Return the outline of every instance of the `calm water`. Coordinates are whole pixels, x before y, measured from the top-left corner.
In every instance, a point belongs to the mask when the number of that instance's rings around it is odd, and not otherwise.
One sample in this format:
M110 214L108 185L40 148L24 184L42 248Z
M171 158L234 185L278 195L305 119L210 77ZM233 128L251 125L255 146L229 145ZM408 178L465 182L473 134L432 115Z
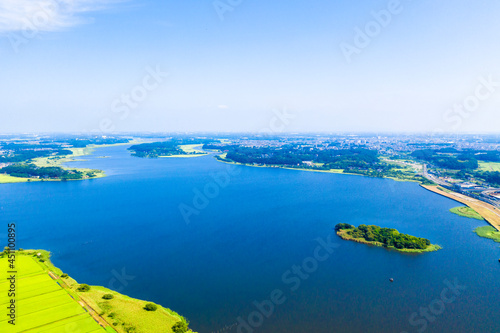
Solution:
M500 310L500 249L498 243L477 237L471 230L486 223L453 215L447 211L459 204L420 188L417 184L353 176L294 171L290 170L231 166L229 178L220 176L228 173L229 166L218 162L211 156L183 159L135 159L122 147L100 148L85 161L70 163L71 166L102 168L110 177L88 181L11 184L0 185L1 224L17 221L19 246L25 248L43 248L52 251L55 264L80 282L111 287L131 296L160 303L187 317L197 332L237 332L235 322L239 316L260 325L254 332L418 332L500 332L498 317ZM337 222L375 224L426 238L444 247L441 251L420 255L407 255L337 239L332 230ZM192 206L196 190L203 191L207 185L211 198L200 206L188 225L179 210L180 203ZM254 301L261 302L270 298L271 292L277 289L283 292L284 303L276 305L269 317L255 315ZM320 238L326 241L329 236L338 246L328 258L314 266L311 260ZM310 274L284 281L281 277L295 265L301 265L306 260ZM443 280L456 281L467 289L445 294L452 302L444 305L439 300L446 285ZM410 315L430 306L433 312L415 315L410 324ZM222 187L214 187L213 175L218 174ZM6 233L1 229L0 238L5 239ZM105 155L111 158L96 158Z

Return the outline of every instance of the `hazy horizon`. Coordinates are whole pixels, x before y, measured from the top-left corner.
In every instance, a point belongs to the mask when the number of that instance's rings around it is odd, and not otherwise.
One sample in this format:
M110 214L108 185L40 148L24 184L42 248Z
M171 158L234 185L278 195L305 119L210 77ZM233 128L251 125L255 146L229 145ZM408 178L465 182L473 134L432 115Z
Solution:
M293 3L282 1L207 1L202 3L104 0L0 0L0 56L2 115L0 133L94 132L103 134L128 132L255 133L437 133L498 134L500 101L500 44L499 2L491 0L476 2L462 0L447 4L424 1L403 1L315 2Z

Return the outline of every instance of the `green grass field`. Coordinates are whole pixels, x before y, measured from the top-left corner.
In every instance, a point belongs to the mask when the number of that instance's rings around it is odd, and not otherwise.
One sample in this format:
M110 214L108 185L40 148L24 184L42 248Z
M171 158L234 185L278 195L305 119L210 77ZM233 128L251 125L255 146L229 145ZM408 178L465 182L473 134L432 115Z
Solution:
M60 278L63 272L49 261L50 253L42 250L28 250L21 252L17 252L16 261L18 272L16 303L18 306L15 330L7 323L8 318L0 317L0 332L51 332L60 333L74 332L83 333L127 333L172 332L171 326L182 319L181 315L159 305L156 311L145 311L144 306L148 302L132 298L106 288L92 285L90 290L86 292L77 291L79 283L70 277ZM0 286L0 306L5 308L10 300L7 293L8 283L2 274ZM0 272L7 272L7 259L4 255L0 260ZM94 315L106 327L102 327L79 302L83 302ZM110 300L106 300L101 297L105 294L111 294L115 297ZM32 254L41 253L42 263ZM55 276L55 280L48 274L49 270Z
M195 149L198 147L200 147L201 149L202 145L200 144L192 144L188 145L181 145L180 148L182 150L188 154L198 153L205 154L206 154L205 152L200 149Z
M0 317L0 332L42 332L59 333L72 332L76 329L82 333L99 332L103 333L107 331L98 324L80 304L48 274L46 266L37 261L38 259L29 255L17 253L16 258L17 279L16 284L16 326L9 324L9 317L5 316ZM4 275L0 283L0 307L5 310L11 299L8 295L10 283L6 279L8 268L7 256L0 258L0 269Z
M500 173L500 163L488 162L479 162L479 167L481 171L499 171Z
M457 207L450 209L450 213L451 212L460 216L477 219L480 220L484 220L484 218L473 209L469 207L465 206L460 206L462 207Z
M0 184L3 183L15 183L26 182L30 179L26 178L14 177L4 174L0 174ZM32 179L29 181L40 181L37 179Z
M146 301L134 299L110 290L106 288L97 286L92 286L90 292L77 293L93 308L121 333L130 330L133 332L172 332L171 327L177 322L181 320L181 316L174 312L159 305L157 311L147 311L143 309ZM111 294L115 297L110 300L101 299L104 294Z
M500 232L495 229L494 227L490 226L483 226L485 227L480 227L475 229L474 231L478 236L491 239L495 241L500 243Z

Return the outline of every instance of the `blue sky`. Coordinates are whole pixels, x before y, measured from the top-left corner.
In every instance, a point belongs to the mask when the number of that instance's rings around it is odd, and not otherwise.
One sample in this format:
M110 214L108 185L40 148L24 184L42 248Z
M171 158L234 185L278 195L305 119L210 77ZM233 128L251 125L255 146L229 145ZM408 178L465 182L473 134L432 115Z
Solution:
M460 0L444 4L429 0L415 1L322 1L204 0L192 1L0 0L0 64L1 132L94 131L259 131L268 127L278 111L294 115L279 129L289 132L319 131L326 132L374 131L491 132L500 129L500 20L500 2L491 0L468 1ZM154 82L150 72L156 70L170 74ZM231 10L219 13L213 3ZM133 97L129 105L122 99L127 95ZM345 49L358 51L346 56Z

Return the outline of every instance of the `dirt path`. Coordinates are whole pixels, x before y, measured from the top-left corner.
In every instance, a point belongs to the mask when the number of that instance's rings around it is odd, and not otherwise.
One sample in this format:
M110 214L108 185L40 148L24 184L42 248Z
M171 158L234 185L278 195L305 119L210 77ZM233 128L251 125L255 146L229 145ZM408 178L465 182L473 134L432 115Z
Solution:
M464 204L473 209L477 212L489 223L500 232L500 210L492 205L482 201L460 194L451 191L447 192L440 190L437 186L421 185L423 187L432 192L439 194Z

